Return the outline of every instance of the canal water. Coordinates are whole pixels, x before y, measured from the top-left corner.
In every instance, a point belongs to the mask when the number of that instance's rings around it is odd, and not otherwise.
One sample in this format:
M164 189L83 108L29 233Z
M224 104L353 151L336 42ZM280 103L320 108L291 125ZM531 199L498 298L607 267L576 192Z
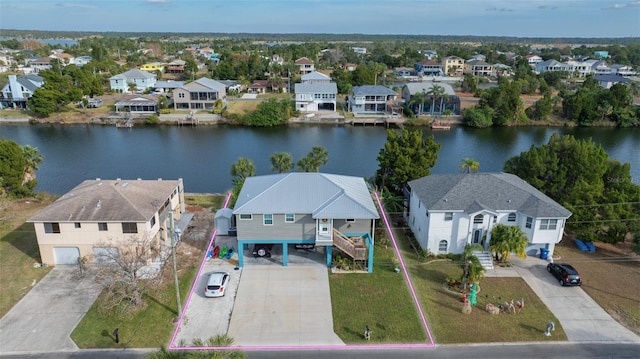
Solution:
M230 126L210 126L188 127L166 126L119 129L109 126L83 125L0 125L0 137L14 140L20 144L37 147L45 159L37 172L38 186L35 190L59 195L68 191L83 180L99 178L155 179L160 178L170 179L183 178L186 192L211 193L222 193L232 188L230 167L240 157L250 158L255 164L258 176L272 173L269 157L276 152L291 152L295 163L317 145L326 148L329 154L329 162L321 168L322 172L366 177L373 177L378 166L376 158L386 139L386 129L382 127L362 127L319 125L301 125L272 128L250 128ZM427 135L434 134L436 142L442 145L437 163L431 173L456 173L463 157L471 157L480 163L480 172L501 171L506 160L535 145L545 144L553 133L571 134L581 139L591 138L603 146L612 158L631 164L633 182L640 184L640 129L592 128L555 128L531 127L475 129L455 127L448 131L423 130Z

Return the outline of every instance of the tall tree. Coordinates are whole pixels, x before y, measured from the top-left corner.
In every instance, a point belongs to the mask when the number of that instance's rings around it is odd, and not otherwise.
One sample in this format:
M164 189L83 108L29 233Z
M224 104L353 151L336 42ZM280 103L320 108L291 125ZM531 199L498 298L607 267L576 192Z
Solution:
M401 194L406 182L426 176L430 174L430 169L435 165L441 145L436 143L433 135L423 139L423 132L419 130L411 130L403 129L400 131L388 130L386 143L379 153L377 160L379 164L375 181L380 188L386 187L396 194Z
M32 147L26 144L23 148L23 154L25 161L23 180L22 185L25 185L31 181L35 181L36 177L35 171L39 170L39 164L43 162L43 156L41 155L36 147Z
M0 142L0 185L3 192L18 197L28 196L33 192L28 188L23 185L24 175L24 171L27 166L27 162L24 156L23 150L18 143L12 140L7 140L1 137Z
M233 179L234 184L241 182L243 183L246 178L252 176L256 176L255 166L253 162L249 159L242 157L240 157L236 163L232 164L231 170L231 174L234 178Z
M457 167L461 168L464 172L471 173L471 171L476 172L478 172L480 163L471 158L467 157L462 159L462 163Z
M432 99L431 108L431 115L433 116L435 105L438 99L439 99L444 96L445 92L445 91L444 87L436 84L433 84L431 88L428 90L427 95L430 95ZM442 112L441 108L439 112Z
M297 164L299 168L305 172L319 172L321 166L326 164L329 158L329 154L325 148L317 146L314 146L311 152L309 153L303 158Z
M422 113L422 109L426 100L426 94L423 92L416 92L411 98L409 102L410 105L413 106L417 107L417 117L420 117Z
M294 164L291 153L285 152L279 152L272 154L270 160L272 165L271 170L273 171L277 171L280 173L288 172L292 169Z

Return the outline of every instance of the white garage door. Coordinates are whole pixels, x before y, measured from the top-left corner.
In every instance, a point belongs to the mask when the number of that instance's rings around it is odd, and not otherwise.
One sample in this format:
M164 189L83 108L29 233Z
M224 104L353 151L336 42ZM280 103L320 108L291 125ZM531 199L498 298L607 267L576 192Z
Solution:
M118 249L114 247L94 247L93 250L94 258L96 263L114 263L119 255Z
M78 258L80 255L79 249L76 247L54 247L55 263L59 265L70 264L76 265L78 262Z

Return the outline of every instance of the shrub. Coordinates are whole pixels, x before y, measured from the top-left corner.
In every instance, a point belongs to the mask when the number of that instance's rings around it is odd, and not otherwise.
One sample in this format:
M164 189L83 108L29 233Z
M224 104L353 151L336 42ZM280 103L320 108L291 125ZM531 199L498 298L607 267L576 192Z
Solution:
M152 116L147 117L145 121L145 124L150 125L154 125L159 123L159 119L158 116L154 115L150 115Z

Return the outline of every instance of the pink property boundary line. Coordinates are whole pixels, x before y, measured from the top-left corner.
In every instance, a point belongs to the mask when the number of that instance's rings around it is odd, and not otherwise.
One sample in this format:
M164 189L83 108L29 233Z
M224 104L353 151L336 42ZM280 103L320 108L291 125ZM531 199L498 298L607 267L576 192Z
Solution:
M388 218L384 210L377 192L374 193L377 203L392 243L396 254L399 260L402 271L407 282L415 304L426 332L430 340L430 344L394 344L350 345L323 345L301 346L238 346L216 347L175 347L174 343L185 313L195 289L197 280L195 281L178 321L168 349L173 350L235 350L256 351L301 350L353 350L398 349L408 349L431 348L435 348L435 343L410 277L407 270L401 255L394 235L389 224ZM196 277L199 278L205 263L206 255L214 242L217 231L215 229L202 261ZM223 208L226 208L231 194L229 194Z

